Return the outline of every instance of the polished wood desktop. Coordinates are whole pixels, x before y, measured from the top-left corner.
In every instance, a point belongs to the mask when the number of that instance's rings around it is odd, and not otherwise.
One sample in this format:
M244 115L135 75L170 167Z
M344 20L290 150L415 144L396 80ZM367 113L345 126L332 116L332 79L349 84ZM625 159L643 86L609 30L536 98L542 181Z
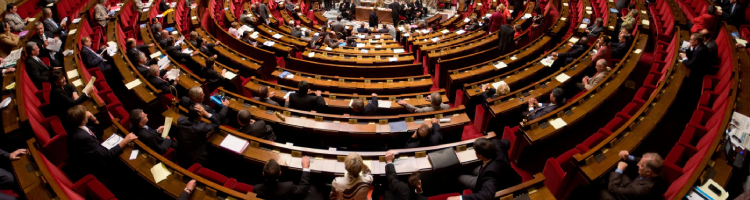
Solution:
M346 93L355 92L364 94L373 93L397 94L407 92L423 92L428 91L434 85L429 75L413 76L386 78L369 78L353 77L333 76L305 73L288 69L278 68L271 75L278 77L284 71L288 71L293 77L289 78L289 76L277 79L280 84L291 86L295 86L300 82L304 80L310 84L312 89L320 89L328 91L341 92Z
M369 21L369 17L372 11L375 10L378 17L379 23L392 24L393 22L392 13L391 9L385 8L378 8L362 6L357 6L355 9L355 19L358 21L362 21L366 22Z

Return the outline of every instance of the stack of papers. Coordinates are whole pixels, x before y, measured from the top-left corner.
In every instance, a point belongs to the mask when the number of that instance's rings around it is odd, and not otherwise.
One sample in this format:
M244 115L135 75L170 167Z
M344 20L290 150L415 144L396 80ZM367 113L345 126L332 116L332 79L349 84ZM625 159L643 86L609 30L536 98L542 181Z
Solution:
M237 153L240 154L244 151L249 144L249 141L244 139L239 138L231 134L227 134L227 135L224 139L220 144L220 146L227 149Z
M160 162L152 167L150 170L152 174L154 177L155 182L158 183L166 179L171 173L164 165L164 164Z
M263 45L271 47L272 46L276 43L272 41L267 41L263 43Z
M456 32L457 35L460 35L466 32L462 29L457 31Z
M550 125L552 125L555 129L559 129L567 125L567 123L561 118L557 118L553 120L549 120Z
M308 54L308 58L309 56L311 58L315 56L315 52L311 52Z
M83 85L82 80L80 79L78 79L72 82L72 83L75 87L79 87Z
M430 32L430 30L426 29L421 30L421 32L425 34L426 34Z
M158 65L160 69L162 69L167 65L170 63L170 59L168 57L164 56L163 57L162 56L158 62Z
M77 19L73 19L72 23L76 24L80 22L81 18L75 18Z
M501 69L507 67L507 64L501 61L501 62L496 63L493 65L497 68L495 69Z
M190 54L193 53L193 50L189 48L186 48L182 50L182 53Z
M524 14L521 18L523 19L527 19L532 17L533 16L529 13Z
M67 76L69 79L73 79L77 77L78 77L79 74L78 73L76 69L72 69L74 70L71 70L67 72Z
M109 150L118 145L123 139L122 137L117 134L112 134L109 138L102 143L100 144Z
M114 56L117 52L118 51L117 44L116 42L112 41L108 42L107 43L108 46L107 46L106 50L110 56Z
M570 76L566 75L568 74L562 73L561 74L555 77L555 78L557 81L562 83L568 80L569 78L570 80Z
M325 50L328 51L332 51L332 48L330 47L325 47Z
M47 41L49 43L46 47L46 49L57 52L60 51L61 46L63 41L58 39L56 42L54 38L48 38Z
M579 38L575 37L571 37L571 39L569 39L570 44L571 43L575 43L574 44L578 42Z
M469 18L465 18L464 21L465 22L467 23L471 21L470 20Z
M432 42L436 42L440 40L440 38L435 37L431 39Z
M283 37L281 34L274 34L272 37L276 39L279 39Z
M548 58L545 58L541 60L541 64L545 65L546 66L551 67L555 60L551 59L551 57L546 57Z
M162 55L160 51L158 51L150 55L151 60L152 59L157 57L161 57Z
M418 169L432 169L432 166L429 160L429 157L427 156L419 158L415 158L415 161Z
M400 158L396 159L393 163L395 168L397 172L402 173L408 173L416 171L418 171L417 165L416 161L414 157L408 157L406 158Z
M642 20L642 24L645 25L649 25L649 20Z
M378 100L378 108L391 108L392 106L392 101L390 101Z
M393 49L393 52L396 53L404 53L404 49Z
M141 81L140 79L135 79L135 80L130 82L126 84L126 88L129 90L130 90L135 87L143 83Z
M390 57L389 60L390 62L394 62L398 60L398 57Z
M358 43L357 42L356 47L360 48L365 46L365 44L363 43Z
M581 29L583 29L587 28L587 24L582 24L578 27Z
M464 163L472 161L478 159L474 150L475 149L467 149L467 150L459 152L456 153L456 154L458 158L459 162Z
M181 71L178 69L171 69L170 71L166 72L167 79L174 80L181 74Z
M237 75L236 73L229 71L227 71L224 75L225 78L230 80L234 79Z

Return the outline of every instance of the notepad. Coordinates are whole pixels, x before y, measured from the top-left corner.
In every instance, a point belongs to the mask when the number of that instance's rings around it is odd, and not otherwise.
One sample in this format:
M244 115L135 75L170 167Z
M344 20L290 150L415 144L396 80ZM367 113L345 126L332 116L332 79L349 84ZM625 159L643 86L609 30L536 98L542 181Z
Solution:
M70 80L71 79L78 77L78 73L76 69L74 69L67 72L67 76Z
M394 62L398 60L398 57L389 57L389 61L392 62Z
M276 43L273 41L267 41L263 43L263 45L268 46L270 47L274 45Z
M580 38L575 37L571 37L571 39L569 39L569 42L572 43L577 43L579 39Z
M365 44L363 43L358 43L357 42L356 47L360 48L365 46Z
M282 38L284 36L280 34L275 34L271 37L278 39Z
M237 75L236 73L229 71L227 71L224 75L225 78L230 80L234 79Z
M130 90L135 87L143 83L141 81L140 79L135 79L135 80L130 82L125 85L128 90Z
M134 160L136 159L139 152L139 150L137 149L133 149L131 152L129 159L130 160Z
M552 125L555 129L559 129L567 125L567 123L561 118L557 118L553 120L549 120L550 125Z
M96 78L97 77L93 76L91 78L84 88L83 91L87 91L91 88L93 87L93 83L95 82Z
M111 149L119 144L123 139L122 137L117 134L112 134L108 139L101 143L102 146L108 149Z
M463 163L472 161L478 159L474 150L475 149L467 149L467 150L459 152L456 153L457 159L458 157L459 162Z
M167 137L173 121L173 118L171 117L165 117L164 127L162 133L161 137L164 138L166 138Z
M157 184L158 183L166 179L171 173L166 167L163 163L160 162L152 167L150 170L152 174L154 176L154 180Z
M461 34L465 33L465 30L462 29L457 31L456 32L457 35L461 35Z
M432 169L432 166L429 160L429 157L427 156L419 158L415 158L415 161L419 170L424 169Z
M555 77L555 79L559 82L563 83L564 82L570 78L570 76L566 75L568 74L562 73L561 74Z
M162 55L160 51L158 51L150 55L151 60L152 59L158 57L160 57Z
M649 25L649 20L642 20L642 24L645 25Z
M240 154L244 151L249 144L249 141L244 139L239 138L231 134L227 134L227 135L224 139L220 144L220 146L224 148L237 153Z
M641 49L637 49L634 51L635 54L639 54L643 51Z
M83 80L80 79L76 80L72 82L75 87L79 87L83 85L82 81Z
M553 60L548 57L548 58L543 59L539 62L543 65L546 66L551 67L555 60Z
M507 67L507 64L501 61L502 62L495 63L494 65L496 69L501 69Z
M404 53L404 49L393 49L393 52L396 53Z
M392 101L390 101L378 100L378 108L391 108L392 106Z
M581 29L583 29L587 28L588 25L586 24L582 24L578 27Z

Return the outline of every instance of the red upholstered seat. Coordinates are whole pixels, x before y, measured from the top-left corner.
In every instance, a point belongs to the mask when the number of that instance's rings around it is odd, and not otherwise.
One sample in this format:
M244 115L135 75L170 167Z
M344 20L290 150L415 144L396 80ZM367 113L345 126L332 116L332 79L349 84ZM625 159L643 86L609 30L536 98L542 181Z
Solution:
M606 137L605 135L599 132L596 133L592 135L584 141L576 146L576 149L580 152L586 152L590 150L590 148L599 143L602 139Z
M573 162L573 157L574 155L579 153L580 152L576 149L574 148L567 151L559 156L555 158L556 162L561 166L564 171L569 171L575 168L576 166Z
M200 176L212 181L213 182L223 185L229 180L229 178L212 170L205 168L203 168L200 164L196 163L195 162L188 170Z
M238 191L244 194L245 193L252 192L253 188L253 186L240 182L233 178L231 178L223 185L226 187L228 187L236 191Z
M522 139L520 128L519 126L512 127L506 126L503 131L502 135L502 139L507 139L509 142L510 146L508 152L508 156L510 161L512 162L516 162L523 148L523 147L527 146L527 144L523 138Z
M553 158L548 158L546 162L542 173L545 177L544 184L556 198L561 199L565 199L569 193L575 187L571 183L572 181L573 173L566 173L562 168L558 162Z
M462 194L456 193L448 193L446 194L442 194L434 196L428 197L426 198L429 200L445 200L449 198L450 197L455 196L459 196Z

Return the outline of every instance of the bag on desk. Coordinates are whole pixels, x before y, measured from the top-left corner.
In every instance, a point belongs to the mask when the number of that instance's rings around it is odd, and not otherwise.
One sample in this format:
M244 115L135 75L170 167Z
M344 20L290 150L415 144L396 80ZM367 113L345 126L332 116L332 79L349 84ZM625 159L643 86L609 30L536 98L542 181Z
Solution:
M429 159L433 166L433 170L438 171L446 169L450 169L460 167L461 165L456 154L453 149L449 147L450 148L445 148L440 150L429 152L428 155Z

